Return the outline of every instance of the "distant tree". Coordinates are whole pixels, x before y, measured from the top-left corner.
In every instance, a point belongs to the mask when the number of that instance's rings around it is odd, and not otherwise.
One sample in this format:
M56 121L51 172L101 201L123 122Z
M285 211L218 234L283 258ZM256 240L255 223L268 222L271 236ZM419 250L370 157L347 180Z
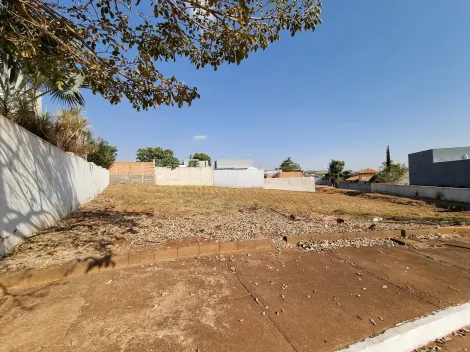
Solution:
M350 170L344 170L345 162L343 161L335 160L333 159L329 164L328 170L327 172L323 177L324 180L330 182L334 187L338 187L339 183L345 182L344 181L344 180L352 175L352 171Z
M107 169L111 166L116 159L117 152L117 148L111 145L105 140L100 137L96 137L98 138L92 139L89 142L93 149L93 151L87 156L87 160L96 164L97 165Z
M408 171L408 166L407 168L405 164L395 163L392 161L390 161L390 166L387 166L387 161L382 164L379 172L376 174L375 181L381 183L396 184L404 178Z
M193 155L189 157L192 159L196 159L202 161L207 161L209 166L211 165L211 160L210 156L204 153L196 153Z
M188 163L188 167L198 167L199 163L198 164L198 160L193 159L190 155L190 159Z
M153 160L155 160L157 164L159 160L162 160L168 158L172 158L174 153L172 149L167 149L165 150L159 147L154 148L150 147L146 147L148 148L139 148L137 151L136 160L143 162L149 162Z
M386 167L391 167L392 163L390 154L390 150L389 146L387 146L386 155Z
M175 158L173 154L174 154L173 150L169 149L164 150L160 147L152 148L153 147L139 148L137 152L136 160L143 162L150 162L155 159L155 166L164 167L168 167L172 169L176 168L180 164L179 159Z
M291 157L289 157L283 161L280 165L280 167L281 171L286 172L290 172L300 170L300 165L291 160Z
M166 167L172 169L172 170L176 168L180 165L180 162L178 158L173 157L169 157L159 161L159 165L157 166Z

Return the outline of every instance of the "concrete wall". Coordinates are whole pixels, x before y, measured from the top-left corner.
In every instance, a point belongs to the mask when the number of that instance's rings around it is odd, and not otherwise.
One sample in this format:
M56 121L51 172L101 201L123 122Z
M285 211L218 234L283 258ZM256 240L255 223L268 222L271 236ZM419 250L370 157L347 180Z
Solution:
M213 171L213 185L217 187L244 188L263 188L265 179L264 178L264 170L262 169L229 170L217 170L217 169Z
M213 171L211 167L179 167L173 170L165 167L155 167L155 184L160 185L188 185L211 186L213 185Z
M270 189L283 190L294 191L315 192L315 179L312 177L306 177L302 178L270 178L264 180L264 189Z
M338 185L340 189L345 189L354 190L362 192L369 193L371 192L371 184L369 183L342 183Z
M409 162L409 177L410 185L424 186L455 187L470 188L470 160L460 160L455 158L465 152L467 148L448 148L444 149L428 150L416 153L409 154L408 158ZM443 161L447 159L452 161Z
M373 183L371 186L371 191L375 193L387 194L406 197L416 197L434 199L451 201L455 202L470 203L470 189L455 188L447 187L416 186L411 185L397 185Z
M77 209L83 204L91 200L107 187L109 183L109 171L76 156L70 155L44 141L8 120L0 116L0 257L12 251L17 244L34 232L52 225L58 220Z

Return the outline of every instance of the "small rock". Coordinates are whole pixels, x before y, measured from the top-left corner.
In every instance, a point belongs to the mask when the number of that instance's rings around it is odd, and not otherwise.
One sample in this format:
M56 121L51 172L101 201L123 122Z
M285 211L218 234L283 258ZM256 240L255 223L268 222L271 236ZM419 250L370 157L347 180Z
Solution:
M284 309L281 309L281 312L284 313Z
M409 267L404 268L407 270L409 270Z
M361 289L365 290L368 289L364 287Z
M370 319L370 322L375 326L376 326L376 322L372 319Z
M244 319L240 319L237 321L242 322L244 321Z
M254 285L258 286L258 283L256 282L255 281Z
M385 320L381 317L378 318L382 321L383 321Z
M113 280L111 279L108 281L104 283L107 284L107 285L111 283Z
M356 297L360 297L361 295L360 294L356 294Z
M384 285L383 284L382 289L386 289L387 287L387 285Z
M307 298L310 298L312 296L308 295L307 294Z
M262 315L266 315L266 312L264 311L260 314Z

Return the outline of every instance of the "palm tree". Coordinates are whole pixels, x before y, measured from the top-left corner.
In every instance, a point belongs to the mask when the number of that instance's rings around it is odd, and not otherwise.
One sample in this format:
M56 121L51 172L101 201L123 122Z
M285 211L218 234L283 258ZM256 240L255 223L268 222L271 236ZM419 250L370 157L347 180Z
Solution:
M87 86L82 76L75 75L71 75L68 82L57 81L56 83L53 78L46 77L39 72L29 73L20 66L17 61L10 56L0 52L0 114L17 122L26 119L30 119L38 116L42 113L38 109L37 103L40 98L45 95L50 95L53 99L64 105L71 107L84 106L85 102L83 97L80 92L80 88L86 88Z

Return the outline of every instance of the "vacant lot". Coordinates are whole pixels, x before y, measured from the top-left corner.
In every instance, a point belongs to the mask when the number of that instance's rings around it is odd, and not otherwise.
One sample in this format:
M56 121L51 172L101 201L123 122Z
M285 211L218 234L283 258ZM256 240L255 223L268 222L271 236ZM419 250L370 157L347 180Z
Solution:
M119 253L130 250L143 250L149 247L170 246L183 242L196 242L212 240L223 241L261 237L271 237L282 244L282 236L329 232L366 230L373 224L372 217L381 216L383 220L375 225L375 230L444 225L464 224L470 217L470 212L457 212L436 207L423 201L387 196L330 190L325 192L309 193L254 189L232 189L208 187L180 187L134 184L108 186L104 193L77 212L64 219L51 228L36 234L18 248L14 254L0 262L0 271L13 270L44 266L91 256L98 256L108 252ZM337 224L337 218L343 219L344 223Z

